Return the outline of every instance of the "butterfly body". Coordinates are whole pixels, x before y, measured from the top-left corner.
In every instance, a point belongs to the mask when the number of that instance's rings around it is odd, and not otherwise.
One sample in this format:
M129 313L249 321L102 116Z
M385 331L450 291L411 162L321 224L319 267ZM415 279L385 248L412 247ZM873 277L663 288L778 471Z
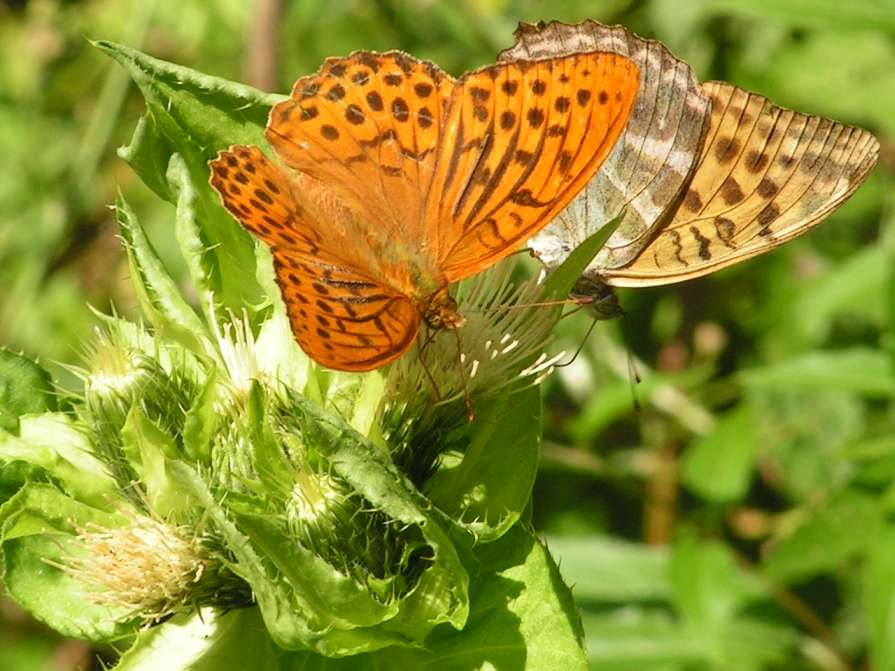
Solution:
M450 295L447 285L431 295L422 308L423 317L430 328L437 329L455 330L464 326L467 319L459 312L456 300Z
M433 328L454 330L466 323L449 291L450 285L497 263L549 222L594 175L624 127L640 82L636 65L624 56L597 52L492 65L454 79L433 65L399 52L358 52L346 58L328 59L317 74L297 80L290 98L272 107L265 136L286 170L255 147L233 147L211 162L211 182L227 208L241 224L271 248L276 276L298 344L317 362L338 370L363 371L383 366L409 349L423 321Z

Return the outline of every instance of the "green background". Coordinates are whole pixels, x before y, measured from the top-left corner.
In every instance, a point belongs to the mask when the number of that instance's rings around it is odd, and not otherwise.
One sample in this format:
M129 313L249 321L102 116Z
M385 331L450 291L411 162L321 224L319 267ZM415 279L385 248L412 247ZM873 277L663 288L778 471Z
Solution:
M535 527L545 534L581 609L593 668L626 670L753 669L895 669L895 359L893 355L895 224L889 195L895 163L895 3L891 0L602 0L570 1L298 0L283 3L273 33L258 19L273 2L241 0L71 1L5 0L0 15L0 343L40 359L65 386L76 383L63 364L74 363L96 320L89 308L136 316L137 305L109 206L119 187L143 219L170 268L181 264L171 232L173 209L153 196L114 154L127 141L144 104L124 71L89 45L86 38L113 39L175 63L270 90L285 91L296 77L315 70L324 57L362 49L401 49L436 62L453 74L494 60L497 51L510 45L517 21L599 19L663 41L704 80L719 78L759 92L782 105L864 126L878 134L882 144L880 165L849 203L815 231L772 253L700 280L666 288L621 292L626 318L597 326L577 359L545 382L545 440L534 504ZM0 596L0 668L15 670L100 668L89 645L56 638ZM562 321L553 350L575 351L591 323L583 313Z

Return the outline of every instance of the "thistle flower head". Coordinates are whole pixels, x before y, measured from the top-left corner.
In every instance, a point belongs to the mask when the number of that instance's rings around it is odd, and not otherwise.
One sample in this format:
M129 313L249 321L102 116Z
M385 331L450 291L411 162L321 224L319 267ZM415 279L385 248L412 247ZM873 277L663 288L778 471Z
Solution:
M194 604L198 586L212 561L203 553L200 539L185 528L145 516L128 513L129 523L122 527L109 529L93 525L80 528L67 559L56 566L82 584L90 601L125 611L149 625Z
M85 389L88 394L95 394L100 396L125 395L133 386L140 372L140 364L138 355L134 350L123 347L112 341L109 332L96 328L97 337L89 346L86 357L90 368L89 373L84 375Z
M458 400L468 393L470 397L491 395L512 385L535 383L552 370L552 366L564 353L548 358L544 351L551 338L551 331L556 319L555 311L538 305L541 300L543 272L536 278L516 284L512 278L513 260L505 260L490 270L480 274L461 284L456 296L460 311L466 318L466 326L455 331L422 332L416 348L395 363L389 375L387 396L394 404L407 403L416 408L420 405L443 404Z
M232 394L240 398L246 398L254 380L260 380L262 376L258 363L255 339L247 314L244 312L241 318L230 312L230 320L221 324L217 319L212 320L212 325L214 338L213 349L227 376L228 387Z
M327 473L303 470L295 472L295 482L290 495L286 502L286 518L290 531L307 547L313 549L323 556L332 556L332 545L342 539L347 530L350 538L354 524L353 519L358 512L356 503L352 500L351 493L345 485Z

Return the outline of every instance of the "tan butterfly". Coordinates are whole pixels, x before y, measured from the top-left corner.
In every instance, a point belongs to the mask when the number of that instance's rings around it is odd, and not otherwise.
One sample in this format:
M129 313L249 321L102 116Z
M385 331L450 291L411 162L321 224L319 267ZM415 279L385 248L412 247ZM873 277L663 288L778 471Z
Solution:
M576 200L529 244L549 269L561 263L571 250L624 210L622 222L580 281L579 292L600 294L604 284L624 287L664 285L698 277L769 250L807 231L840 206L866 178L878 159L879 143L868 131L781 108L761 96L722 82L697 83L690 69L657 42L643 40L622 29L588 21L578 25L561 24L519 25L516 44L499 55L502 61L553 56L596 48L628 56L638 65L643 83L625 132L600 171Z

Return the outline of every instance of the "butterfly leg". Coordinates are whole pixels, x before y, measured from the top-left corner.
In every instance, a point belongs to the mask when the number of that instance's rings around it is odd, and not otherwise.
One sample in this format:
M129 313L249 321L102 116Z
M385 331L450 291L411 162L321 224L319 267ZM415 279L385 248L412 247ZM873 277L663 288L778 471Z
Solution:
M428 345L433 341L436 331L427 327L426 339L417 339L418 351L418 358L429 381L435 394L436 402L440 402L442 397L434 378L425 360L425 351Z

